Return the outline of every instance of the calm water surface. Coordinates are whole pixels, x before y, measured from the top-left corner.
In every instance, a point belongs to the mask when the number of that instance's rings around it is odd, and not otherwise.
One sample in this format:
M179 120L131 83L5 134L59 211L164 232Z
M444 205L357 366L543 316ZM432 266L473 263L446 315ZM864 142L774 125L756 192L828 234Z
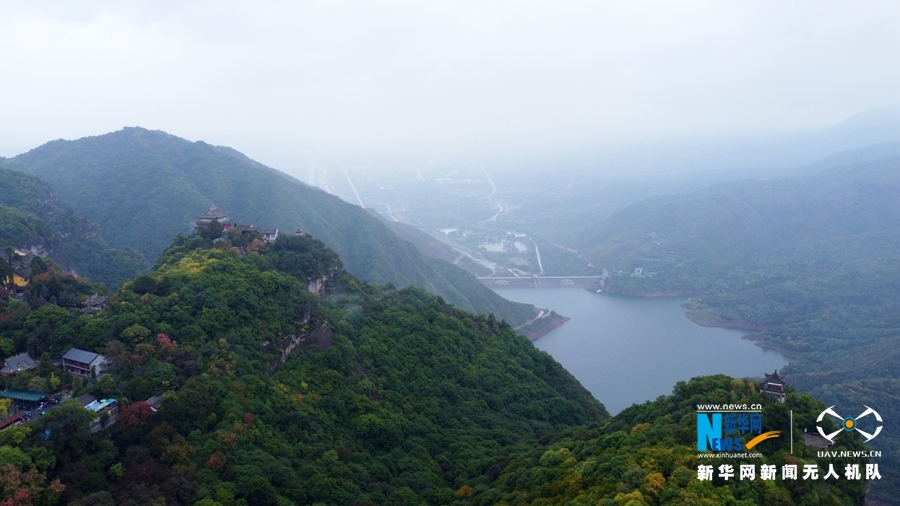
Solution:
M702 327L694 324L684 316L683 298L632 298L593 293L580 289L496 289L497 293L510 300L529 303L541 308L550 308L572 320L534 342L536 347L549 353L571 373L614 414L634 403L641 403L672 392L675 383L697 376L721 373L736 377L759 377L787 365L788 360L779 353L757 347L751 341L739 339L747 331Z

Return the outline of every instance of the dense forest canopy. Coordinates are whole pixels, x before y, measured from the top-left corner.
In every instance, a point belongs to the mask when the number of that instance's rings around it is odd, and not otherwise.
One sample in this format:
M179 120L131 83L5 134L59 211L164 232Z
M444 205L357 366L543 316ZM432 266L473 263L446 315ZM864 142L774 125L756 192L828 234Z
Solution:
M607 411L556 362L492 316L473 316L417 288L396 289L364 284L343 271L339 257L309 235L280 237L274 244L228 236L218 239L200 236L176 238L150 273L125 284L99 316L83 316L36 297L28 304L13 299L4 303L0 331L10 354L26 350L37 356L58 357L71 346L104 352L119 364L114 372L87 382L49 369L77 392L119 398L123 408L115 427L91 437L80 407L66 402L32 429L10 429L21 436L19 468L23 473L35 470L41 476L40 495L70 501L144 504L163 497L169 504L193 504L202 498L222 504L350 503L356 499L375 503L420 502L446 504L456 501L459 486L488 485L501 447L550 436L564 427L606 419ZM318 344L300 346L283 364L285 336L314 336ZM43 430L64 416L70 417L65 431L44 440ZM309 292L310 280L323 279L330 295L324 298ZM160 393L166 397L155 416L142 401ZM30 380L49 389L50 378L16 377L13 387Z
M233 233L177 237L150 273L124 284L101 314L83 317L33 295L28 303L6 299L0 321L6 354L26 350L42 357L39 371L17 376L9 385L50 389L69 385L76 392L118 398L121 408L114 421L103 416L95 423L112 425L93 434L90 428L94 415L72 399L51 410L37 423L0 431L0 463L7 478L0 480L0 500L18 500L17 504L196 504L205 506L255 504L646 504L859 504L865 492L865 480L824 483L785 479L736 483L697 480L694 411L699 403L761 404L765 428L785 429L792 409L797 433L811 426L824 405L807 395L789 392L785 405L761 392L755 383L718 376L677 384L673 395L626 410L614 418L554 360L492 316L473 316L418 288L399 289L364 284L345 272L337 255L309 235L280 237L274 244ZM57 371L50 361L73 345L115 357L117 368L99 378L85 380ZM800 441L791 452L785 439L760 445L766 465L827 465ZM86 283L53 271L55 283L87 291ZM283 337L315 339L286 354ZM841 437L835 449L864 449L854 436ZM309 291L316 279L327 287L319 296ZM158 412L144 400L162 395Z
M111 248L100 234L96 226L76 214L57 199L50 185L36 177L6 168L0 161L0 248L10 247L26 251L34 250L52 259L65 268L114 288L118 287L122 282L138 275L149 267L140 253L132 250Z

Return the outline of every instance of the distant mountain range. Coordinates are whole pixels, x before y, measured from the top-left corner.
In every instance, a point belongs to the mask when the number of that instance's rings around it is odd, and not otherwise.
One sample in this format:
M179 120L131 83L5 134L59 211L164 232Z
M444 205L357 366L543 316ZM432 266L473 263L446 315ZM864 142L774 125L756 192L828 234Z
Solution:
M465 271L439 259L427 257L364 210L252 160L233 149L188 141L166 133L138 128L126 128L113 133L71 141L56 140L6 161L9 166L37 176L51 184L61 201L99 226L100 232L115 246L136 249L152 262L177 233L189 233L195 216L204 212L213 204L229 212L240 221L279 229L289 235L299 228L322 240L340 254L348 270L365 281L420 286L440 295L453 304L472 312L493 313L515 326L530 320L537 313L532 306L507 301L485 287Z
M853 163L793 178L747 180L717 185L693 193L650 198L625 208L606 219L598 219L575 247L587 254L595 263L623 271L627 275L618 281L619 288L630 291L661 290L704 290L729 270L760 255L783 252L800 244L811 245L837 237L885 233L897 230L900 224L900 157L889 157L879 161ZM641 270L641 275L633 275L636 268Z

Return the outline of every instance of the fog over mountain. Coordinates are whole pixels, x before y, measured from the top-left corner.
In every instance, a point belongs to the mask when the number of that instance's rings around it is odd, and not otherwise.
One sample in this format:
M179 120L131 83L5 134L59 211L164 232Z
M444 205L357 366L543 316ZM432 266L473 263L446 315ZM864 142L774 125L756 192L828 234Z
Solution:
M313 504L782 504L900 504L900 99L900 2L852 2L479 1L427 2L405 0L122 2L0 2L0 442L0 504L156 504L214 506ZM692 351L701 330L735 333L733 343L776 356L777 372L728 369L748 354L667 353L660 344ZM604 318L599 302L671 302L662 318L644 304L632 313L664 330ZM596 348L561 339L567 355L543 346L563 333L574 328ZM234 218L195 227L195 218L215 204ZM564 293L580 295L528 301L500 293ZM627 391L637 377L665 396L647 397ZM95 356L108 370L65 358ZM733 431L740 416L757 437ZM73 397L55 405L47 393ZM672 373L659 390L657 372Z
M600 152L613 166L659 166L662 160L684 169L713 154L716 163L789 166L813 161L812 148L830 143L829 128L860 112L900 105L900 8L894 3L795 2L790 4L629 2L505 3L331 2L324 4L269 3L265 8L245 1L222 2L157 2L147 5L96 2L89 5L6 3L0 9L0 62L5 120L0 128L0 155L10 157L55 138L75 139L137 125L236 149L265 164L298 175L322 155L380 151L526 159L548 154ZM832 146L836 151L862 145Z

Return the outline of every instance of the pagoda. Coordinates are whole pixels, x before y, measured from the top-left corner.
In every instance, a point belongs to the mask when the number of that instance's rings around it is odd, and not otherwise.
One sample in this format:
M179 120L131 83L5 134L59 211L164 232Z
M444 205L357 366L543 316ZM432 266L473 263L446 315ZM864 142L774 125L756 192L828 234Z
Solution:
M777 370L772 375L764 373L765 379L760 392L762 393L766 393L775 397L781 402L785 402L786 394L786 383L784 379L778 375Z
M223 230L227 230L233 226L234 219L227 213L219 209L216 205L212 205L207 213L198 215L194 223L194 227L198 230L202 230L208 226L214 220L218 221L222 226Z

